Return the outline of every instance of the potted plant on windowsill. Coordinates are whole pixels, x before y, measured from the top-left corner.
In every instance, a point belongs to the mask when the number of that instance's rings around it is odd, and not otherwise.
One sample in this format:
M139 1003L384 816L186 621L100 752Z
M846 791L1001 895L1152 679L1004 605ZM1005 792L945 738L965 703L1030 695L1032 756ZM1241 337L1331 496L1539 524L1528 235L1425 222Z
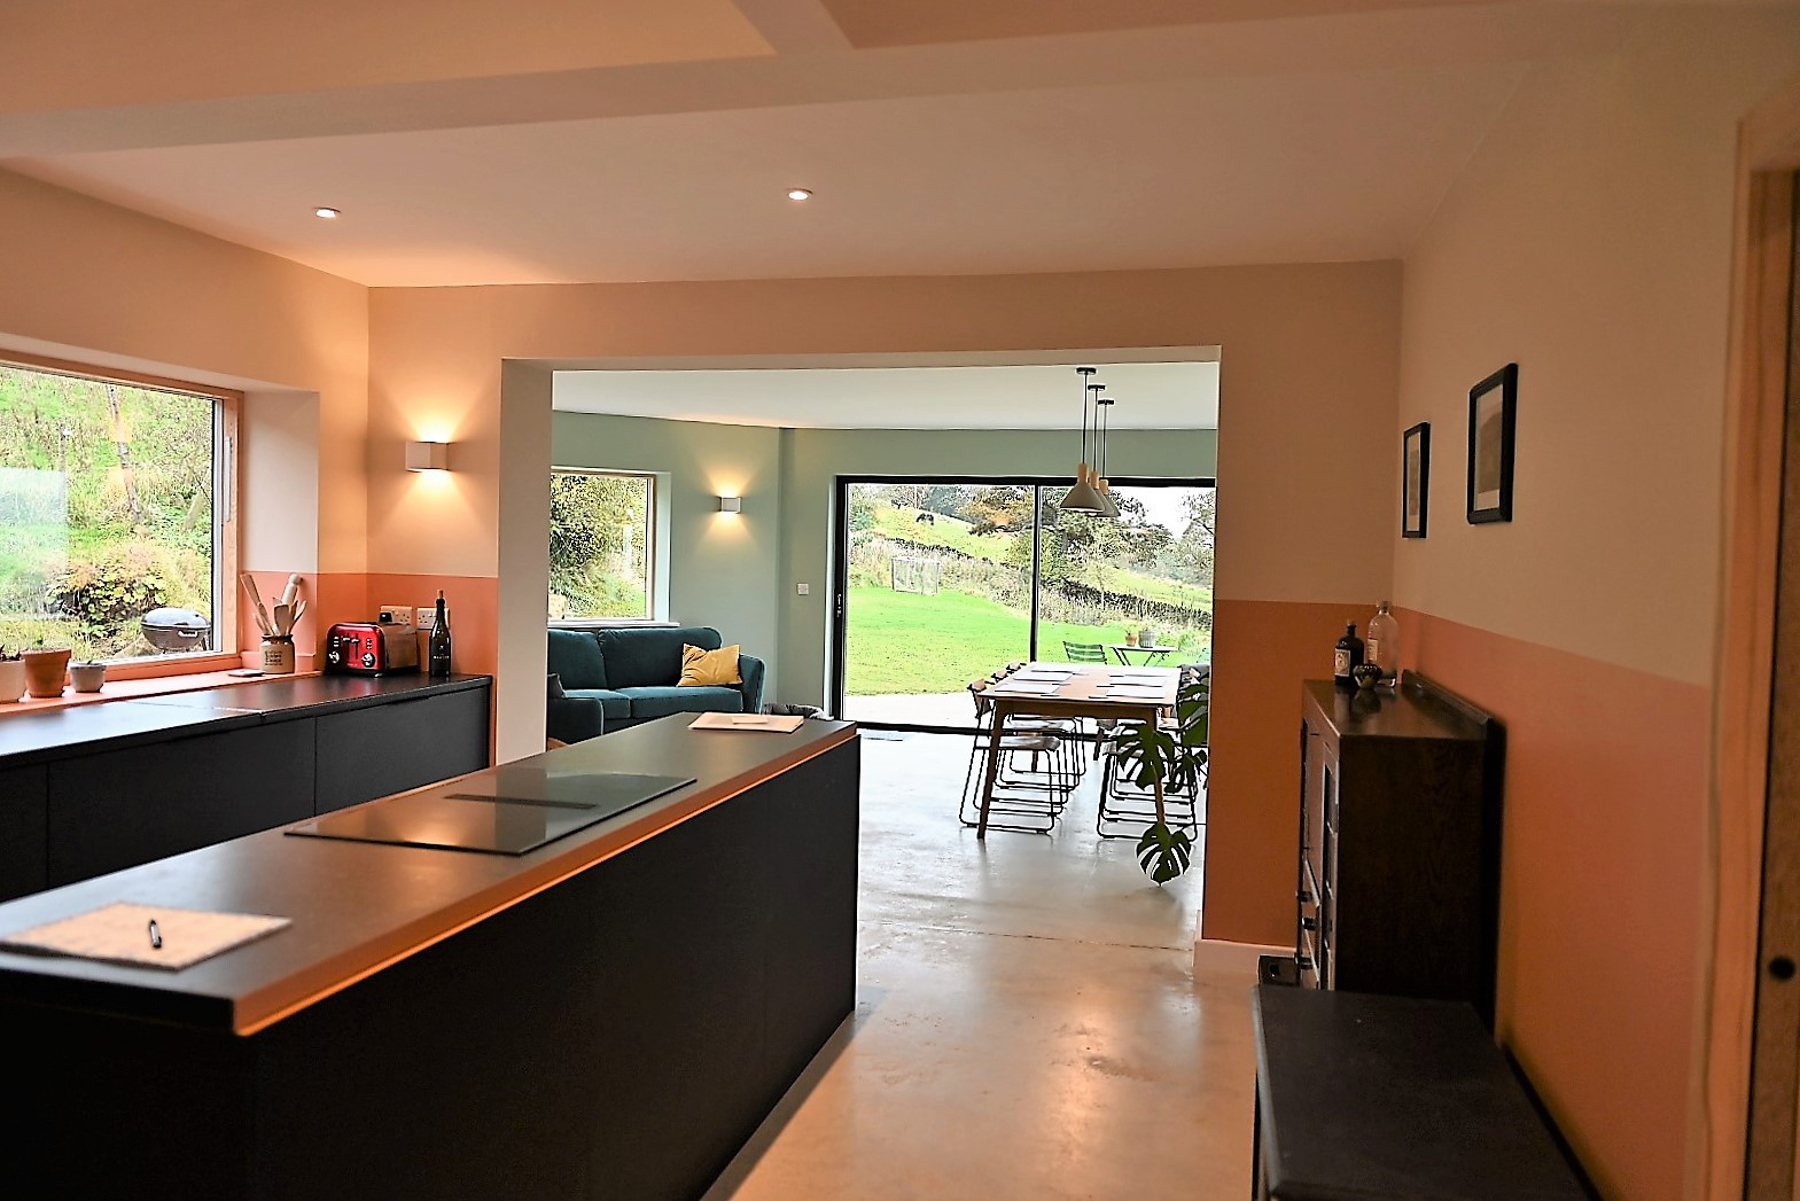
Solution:
M27 691L34 698L53 698L62 696L66 683L66 671L72 653L70 647L46 648L41 641L35 647L24 652L23 657L27 679Z
M1191 792L1197 797L1208 755L1210 680L1205 676L1182 684L1177 693L1175 729L1171 730L1151 722L1127 722L1116 734L1119 769L1140 788L1152 792L1160 782L1162 791L1156 794L1156 819L1139 840L1136 850L1142 868L1159 886L1182 875L1191 864L1192 838L1186 831L1173 828L1168 824L1163 791Z
M26 691L27 681L25 666L19 652L9 652L5 647L0 646L0 703L11 703L19 701Z

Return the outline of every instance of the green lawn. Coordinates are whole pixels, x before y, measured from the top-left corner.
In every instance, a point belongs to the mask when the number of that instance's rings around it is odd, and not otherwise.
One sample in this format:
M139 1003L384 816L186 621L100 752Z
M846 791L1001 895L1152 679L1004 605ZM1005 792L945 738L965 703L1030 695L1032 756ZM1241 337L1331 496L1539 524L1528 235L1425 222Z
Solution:
M946 591L933 595L902 594L880 587L859 587L849 590L847 692L851 696L954 692L1009 662L1027 658L1029 649L1029 615L970 594ZM1063 660L1063 641L1104 644L1124 641L1124 625L1084 626L1046 622L1040 628L1040 658ZM1206 658L1204 636L1189 633L1183 643L1183 661Z
M917 522L920 510L881 504L875 507L874 532L888 538L903 539L925 546L942 547L996 563L1004 563L1013 534L1002 532L976 536L968 521L937 514L931 523ZM1210 588L1126 568L1105 567L1086 579L1088 583L1116 592L1188 607L1210 607L1212 596Z

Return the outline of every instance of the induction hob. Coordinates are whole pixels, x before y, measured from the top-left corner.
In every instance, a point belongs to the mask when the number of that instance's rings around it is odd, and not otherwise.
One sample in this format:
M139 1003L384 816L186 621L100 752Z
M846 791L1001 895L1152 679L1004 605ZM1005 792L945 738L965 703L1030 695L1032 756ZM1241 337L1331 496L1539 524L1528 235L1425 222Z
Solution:
M328 814L285 829L288 835L518 856L695 782L694 778L583 771L554 771L523 765L508 765L452 791L403 795Z

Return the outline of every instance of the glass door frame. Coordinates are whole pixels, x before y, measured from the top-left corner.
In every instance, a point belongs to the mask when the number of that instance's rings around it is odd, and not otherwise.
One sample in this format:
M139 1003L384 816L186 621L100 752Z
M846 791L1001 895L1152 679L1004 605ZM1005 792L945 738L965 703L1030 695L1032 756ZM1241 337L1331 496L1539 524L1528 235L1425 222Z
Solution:
M940 474L865 474L837 474L833 481L831 522L833 531L831 573L829 699L833 716L843 717L846 708L850 516L849 489L855 485L914 484L939 485L1010 486L1067 490L1072 482L1068 476ZM1036 660L1038 651L1042 541L1041 505L1034 503L1032 551L1030 570L1029 659ZM1108 477L1114 487L1173 487L1217 489L1215 477L1162 477ZM974 730L972 714L969 724L960 726L880 721L858 721L857 725L871 729L930 733L971 734Z

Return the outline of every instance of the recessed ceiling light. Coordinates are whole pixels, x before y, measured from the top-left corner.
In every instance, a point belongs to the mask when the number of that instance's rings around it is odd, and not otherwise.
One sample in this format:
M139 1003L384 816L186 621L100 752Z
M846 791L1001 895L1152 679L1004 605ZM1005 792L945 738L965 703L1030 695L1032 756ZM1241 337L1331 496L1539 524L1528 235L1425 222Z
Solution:
M315 216L322 219L331 220L336 219L341 215L340 210L330 207L321 206L314 209Z
M795 201L804 201L810 198L813 194L811 190L802 188L789 189L787 193L788 199Z

